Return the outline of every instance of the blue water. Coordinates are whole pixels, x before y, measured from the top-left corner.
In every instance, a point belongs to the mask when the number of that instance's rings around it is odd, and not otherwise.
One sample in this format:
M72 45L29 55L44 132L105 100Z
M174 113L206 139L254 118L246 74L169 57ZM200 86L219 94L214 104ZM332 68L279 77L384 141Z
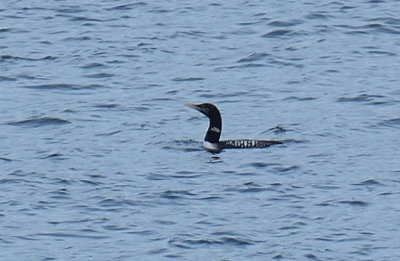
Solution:
M400 260L400 113L400 2L395 0L337 1L48 1L6 1L0 4L0 260L366 260ZM228 150L216 155L204 151L201 146L209 122L202 114L183 106L184 102L213 102L220 108L223 119L222 139L251 138L286 140L285 144L264 149Z

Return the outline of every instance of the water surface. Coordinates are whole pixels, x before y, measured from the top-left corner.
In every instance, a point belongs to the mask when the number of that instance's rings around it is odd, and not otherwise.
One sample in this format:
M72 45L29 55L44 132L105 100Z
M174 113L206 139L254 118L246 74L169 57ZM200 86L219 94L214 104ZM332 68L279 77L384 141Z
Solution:
M399 1L315 1L307 2L291 1L272 3L240 1L221 2L203 1L198 3L155 1L142 2L106 1L22 1L3 1L0 5L0 204L0 259L7 260L309 260L399 260L400 195L399 82L400 6ZM204 115L183 106L184 102L212 102L219 106L223 119L222 138L257 138L286 140L285 144L264 149L244 150L226 150L219 154L211 154L202 149L201 144L208 122Z

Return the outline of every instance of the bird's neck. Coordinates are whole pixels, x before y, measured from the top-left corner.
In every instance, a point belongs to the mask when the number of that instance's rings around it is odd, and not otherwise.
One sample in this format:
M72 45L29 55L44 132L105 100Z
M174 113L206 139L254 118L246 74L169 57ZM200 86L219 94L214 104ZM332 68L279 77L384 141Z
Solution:
M210 122L209 127L206 134L204 141L212 143L218 143L219 141L222 129L222 123L221 116L219 115L217 115L217 117L210 118Z

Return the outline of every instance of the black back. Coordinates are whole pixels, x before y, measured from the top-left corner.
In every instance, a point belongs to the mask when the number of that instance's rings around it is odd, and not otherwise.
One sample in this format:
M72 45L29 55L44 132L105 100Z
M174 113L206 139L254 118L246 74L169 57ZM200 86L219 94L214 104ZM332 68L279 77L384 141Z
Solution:
M224 140L219 142L219 145L221 149L235 148L264 148L277 144L282 144L282 142L281 141L271 140L259 140L241 139L238 139L234 140Z

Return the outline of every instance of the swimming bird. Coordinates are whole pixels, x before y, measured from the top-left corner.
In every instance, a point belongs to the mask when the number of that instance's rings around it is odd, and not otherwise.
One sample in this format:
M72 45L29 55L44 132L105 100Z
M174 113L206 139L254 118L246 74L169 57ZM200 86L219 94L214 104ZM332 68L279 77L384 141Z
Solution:
M224 149L237 148L265 148L277 144L282 144L282 141L274 140L256 140L246 139L224 140L219 140L221 135L222 127L222 122L221 115L218 109L215 105L210 103L195 104L187 103L183 104L198 111L206 115L209 119L209 126L203 143L203 147L207 150L211 152L219 152Z

